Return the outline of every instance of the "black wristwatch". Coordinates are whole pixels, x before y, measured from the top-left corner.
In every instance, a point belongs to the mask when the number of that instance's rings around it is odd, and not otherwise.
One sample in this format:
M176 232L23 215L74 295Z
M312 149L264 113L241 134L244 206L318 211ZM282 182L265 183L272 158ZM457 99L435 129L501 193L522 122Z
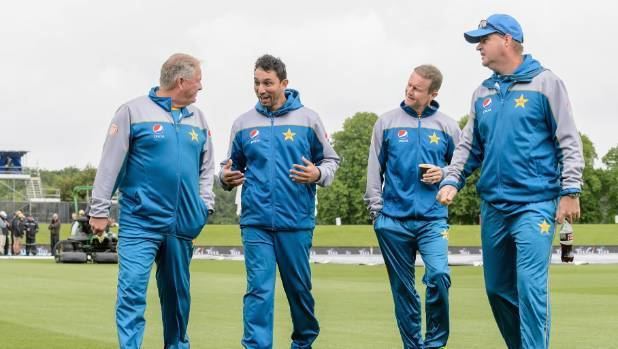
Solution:
M573 192L575 193L570 193L566 195L570 197L573 198L579 198L580 196L580 192Z
M374 221L375 223L376 218L378 217L380 213L377 211L371 211L370 213L370 217L373 223Z

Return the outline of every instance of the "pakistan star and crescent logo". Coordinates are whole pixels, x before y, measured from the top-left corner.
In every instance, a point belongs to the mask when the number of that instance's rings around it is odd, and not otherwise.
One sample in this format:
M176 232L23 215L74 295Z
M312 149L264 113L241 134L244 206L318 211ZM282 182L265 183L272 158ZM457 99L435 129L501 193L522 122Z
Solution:
M441 232L442 238L446 240L448 240L449 236L448 230L443 230L445 231Z
M296 133L292 132L290 128L288 128L287 132L281 133L284 135L284 139L285 141L290 140L294 141L294 135L295 137Z
M192 129L191 132L187 133L191 136L191 141L195 141L197 142L199 138L198 139L198 134L196 133L194 129Z
M521 94L520 97L514 100L515 102L515 108L520 107L525 108L525 105L528 101L529 100L525 98L523 94Z
M436 135L435 130L432 135L428 136L430 140L430 144L432 143L439 144L440 137Z
M541 234L545 235L549 234L549 230L551 227L551 225L544 219L542 223L538 224L538 225L540 229Z

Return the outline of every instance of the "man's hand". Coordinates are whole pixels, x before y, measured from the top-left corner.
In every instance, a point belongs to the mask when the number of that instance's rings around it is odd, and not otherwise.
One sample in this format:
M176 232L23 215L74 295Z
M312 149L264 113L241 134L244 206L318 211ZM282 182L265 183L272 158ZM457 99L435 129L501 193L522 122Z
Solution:
M578 197L572 197L567 195L560 198L558 210L557 210L555 219L558 223L562 224L565 218L569 223L573 223L575 219L576 220L580 218L580 206Z
M293 168L290 169L290 173L289 177L296 183L313 183L319 180L321 174L319 169L311 162L304 157L301 158L305 166L297 164L293 164Z
M235 170L237 171L232 171L232 166L233 162L230 158L224 166L222 172L222 177L221 179L224 184L232 188L237 186L243 184L245 179L244 175L241 171Z
M439 191L436 197L436 199L440 204L445 205L450 205L457 194L458 190L455 186L449 185L444 185Z
M442 178L442 172L441 168L437 167L433 167L429 169L428 169L426 173L422 175L422 182L428 184L434 184L440 182Z
M99 235L99 236L103 234L108 226L109 220L107 217L90 217L89 222L94 234Z

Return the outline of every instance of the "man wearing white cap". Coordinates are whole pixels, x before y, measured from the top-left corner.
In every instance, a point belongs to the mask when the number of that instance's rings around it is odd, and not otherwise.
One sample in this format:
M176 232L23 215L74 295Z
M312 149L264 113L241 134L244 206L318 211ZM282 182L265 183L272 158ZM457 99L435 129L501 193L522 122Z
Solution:
M481 166L481 172L477 187L481 200L481 236L486 290L495 320L508 348L547 348L549 344L550 316L549 308L548 273L555 222L572 221L580 216L579 198L582 182L583 158L581 141L574 122L570 104L564 84L554 73L544 67L530 55L523 55L523 32L518 22L510 15L496 14L481 21L477 29L464 33L466 41L476 44L483 64L494 73L474 92L469 118L437 198L442 204L450 204L471 173Z

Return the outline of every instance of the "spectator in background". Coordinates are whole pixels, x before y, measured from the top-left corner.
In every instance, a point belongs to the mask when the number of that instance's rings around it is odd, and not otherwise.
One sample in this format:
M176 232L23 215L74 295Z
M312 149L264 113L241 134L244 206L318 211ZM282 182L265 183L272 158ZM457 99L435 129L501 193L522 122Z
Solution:
M55 256L55 250L54 248L58 241L59 241L59 237L61 225L58 214L54 213L52 216L52 218L51 222L48 227L50 232L50 248L52 256Z
M36 245L36 235L39 229L38 223L30 213L28 215L23 224L26 237L26 255L31 255L29 254L35 255L37 254Z
M21 243L24 233L24 221L25 217L22 212L18 210L15 213L10 225L11 229L11 245L12 255L21 255Z
M9 223L7 219L7 215L5 211L0 211L0 255L7 255L8 253L8 241Z

